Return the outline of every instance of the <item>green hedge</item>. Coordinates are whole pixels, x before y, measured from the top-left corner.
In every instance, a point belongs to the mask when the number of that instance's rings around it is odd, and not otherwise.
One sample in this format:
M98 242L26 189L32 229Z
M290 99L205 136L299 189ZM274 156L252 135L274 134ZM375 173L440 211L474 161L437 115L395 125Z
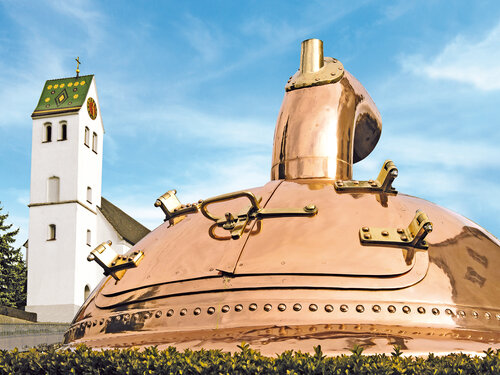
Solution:
M453 374L500 374L500 350L489 350L481 357L458 354L437 357L431 354L426 358L404 357L396 346L391 356L381 355L362 356L362 348L357 347L352 350L352 354L333 357L324 357L320 346L315 347L315 354L287 351L275 357L266 357L243 343L239 352L232 354L216 350L185 351L181 353L172 347L162 351L153 346L143 350L131 349L95 351L85 346L78 346L74 351L51 348L33 349L27 352L11 351L0 351L0 374L276 374Z

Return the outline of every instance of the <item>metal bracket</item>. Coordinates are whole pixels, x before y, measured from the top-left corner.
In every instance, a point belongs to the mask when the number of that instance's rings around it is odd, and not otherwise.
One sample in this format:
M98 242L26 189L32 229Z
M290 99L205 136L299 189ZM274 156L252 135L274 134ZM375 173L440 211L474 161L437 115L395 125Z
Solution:
M144 256L143 251L136 251L129 256L121 255L117 254L111 247L112 242L110 240L99 245L93 250L92 250L87 258L88 261L95 261L104 269L104 275L110 275L117 281L122 278L126 270L137 266Z
M419 249L428 249L428 244L424 239L433 229L433 224L422 210L417 210L415 216L407 228L382 228L362 227L359 231L360 240L363 245L379 245L403 247L413 247Z
M398 170L393 161L389 160L386 160L376 180L361 181L353 180L339 180L334 183L334 186L337 192L342 193L355 193L378 192L389 194L397 194L397 190L392 185L393 181L398 175Z
M170 190L158 198L157 199L154 204L155 207L160 207L166 216L164 221L169 221L170 225L174 225L183 220L187 214L197 213L199 204L191 204L183 205L176 196L177 190Z
M206 217L216 223L216 225L231 232L231 239L239 239L242 235L249 222L255 219L261 219L275 217L291 217L304 216L308 217L316 215L319 209L314 205L309 205L302 208L270 209L260 208L261 198L257 198L252 192L246 191L231 193L218 196L202 201L199 207L200 212ZM207 210L207 206L214 203L217 203L239 198L244 197L250 199L251 205L235 217L229 212L225 214L225 218L215 216Z

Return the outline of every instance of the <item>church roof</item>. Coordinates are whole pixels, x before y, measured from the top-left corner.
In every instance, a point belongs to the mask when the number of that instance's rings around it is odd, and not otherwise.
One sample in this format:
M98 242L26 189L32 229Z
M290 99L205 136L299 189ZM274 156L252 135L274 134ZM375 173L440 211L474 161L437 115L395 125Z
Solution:
M138 222L112 203L103 197L101 197L101 204L100 211L106 219L118 233L122 237L128 242L134 245L146 235L150 232L150 230Z
M88 92L90 84L94 76L95 75L87 75L85 76L64 78L47 80L42 91L38 104L32 115L33 118L42 116L79 111L84 102Z

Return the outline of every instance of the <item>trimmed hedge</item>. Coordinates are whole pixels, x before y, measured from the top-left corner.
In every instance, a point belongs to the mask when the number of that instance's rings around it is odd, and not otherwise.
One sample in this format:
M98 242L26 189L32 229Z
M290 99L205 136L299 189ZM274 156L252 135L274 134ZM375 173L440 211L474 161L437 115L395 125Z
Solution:
M431 354L426 358L401 356L402 352L396 346L391 356L381 355L362 356L363 349L359 347L352 348L352 355L329 357L324 356L320 346L314 348L315 354L287 351L274 357L263 356L257 351L250 348L248 344L242 343L240 351L233 354L215 350L204 350L179 352L173 347L160 351L155 347L150 347L143 350L133 349L122 349L95 351L83 345L73 350L60 350L53 348L32 349L26 352L12 351L0 351L0 374L277 374L446 374L500 374L500 350L487 350L484 357L470 356L463 354L453 354L438 357Z

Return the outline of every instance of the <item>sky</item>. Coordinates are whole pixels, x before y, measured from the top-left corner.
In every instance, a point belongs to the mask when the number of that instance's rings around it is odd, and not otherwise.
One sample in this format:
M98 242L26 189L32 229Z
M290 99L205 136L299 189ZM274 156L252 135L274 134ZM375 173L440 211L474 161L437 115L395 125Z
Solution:
M72 76L76 67L75 58L79 55L81 75L95 74L104 128L103 195L152 230L163 222L163 213L152 205L158 196L174 188L184 204L223 193L262 185L269 181L274 128L288 78L299 68L301 41L311 38L323 39L325 56L335 57L366 87L383 117L382 137L371 155L354 166L354 177L361 180L376 177L385 159L394 160L400 173L393 185L402 193L420 197L460 213L500 238L500 122L497 114L500 102L500 3L493 1L252 1L48 1L0 0L0 201L12 224L21 229L16 242L19 247L28 237L32 113L47 79Z

